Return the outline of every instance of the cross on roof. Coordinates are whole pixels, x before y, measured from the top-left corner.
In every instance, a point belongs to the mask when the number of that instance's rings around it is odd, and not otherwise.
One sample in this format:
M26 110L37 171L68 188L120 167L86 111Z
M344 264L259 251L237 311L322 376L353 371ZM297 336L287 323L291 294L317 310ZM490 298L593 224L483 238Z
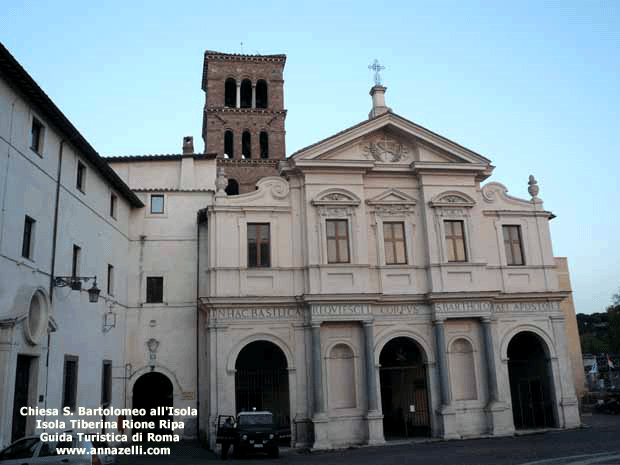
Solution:
M374 75L375 85L381 85L381 78L380 71L384 70L385 66L380 65L378 60L376 58L373 63L373 64L368 66L368 69L372 70L376 73Z

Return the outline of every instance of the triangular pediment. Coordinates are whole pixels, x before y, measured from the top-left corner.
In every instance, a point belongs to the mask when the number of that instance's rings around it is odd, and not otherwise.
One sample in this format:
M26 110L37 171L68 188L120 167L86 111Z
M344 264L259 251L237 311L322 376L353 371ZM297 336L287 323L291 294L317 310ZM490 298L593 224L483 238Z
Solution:
M413 163L432 164L456 163L490 166L490 161L484 157L397 115L390 112L359 124L296 152L289 159L300 166L312 161L323 162L328 165L337 165L340 161L344 166L358 164L364 165L396 168L400 165L408 167Z
M415 205L417 200L407 194L396 189L391 188L385 191L379 195L365 201L370 205Z

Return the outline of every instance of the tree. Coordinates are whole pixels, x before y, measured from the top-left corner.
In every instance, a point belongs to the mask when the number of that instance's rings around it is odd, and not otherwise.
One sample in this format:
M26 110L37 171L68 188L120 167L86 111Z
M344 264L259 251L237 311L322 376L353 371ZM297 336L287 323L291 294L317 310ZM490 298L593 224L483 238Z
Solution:
M611 306L607 308L607 317L609 326L608 329L608 339L609 351L614 354L620 354L620 290L618 293L614 294Z

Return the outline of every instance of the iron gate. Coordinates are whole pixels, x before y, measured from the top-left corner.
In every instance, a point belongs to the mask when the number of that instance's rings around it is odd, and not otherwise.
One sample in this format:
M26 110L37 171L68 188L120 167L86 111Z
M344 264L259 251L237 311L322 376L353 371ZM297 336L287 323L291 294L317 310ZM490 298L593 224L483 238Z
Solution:
M388 437L397 437L426 436L431 434L430 417L428 405L428 395L426 383L426 371L424 366L403 366L399 367L381 367L380 374L382 405L384 420L384 434Z

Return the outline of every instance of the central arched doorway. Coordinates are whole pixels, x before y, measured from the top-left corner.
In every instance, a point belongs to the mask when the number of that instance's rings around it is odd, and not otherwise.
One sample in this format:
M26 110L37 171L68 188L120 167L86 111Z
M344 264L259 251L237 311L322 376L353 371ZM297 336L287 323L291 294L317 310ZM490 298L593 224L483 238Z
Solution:
M508 367L514 423L516 429L551 427L555 426L552 390L552 382L551 369L545 343L535 333L525 331L519 333L512 338L507 348Z
M431 432L428 400L427 377L423 351L412 339L405 337L397 337L388 342L380 352L380 378L384 433L386 439L417 436L429 436Z
M245 346L238 355L235 366L235 396L237 412L244 411L251 411L252 409L269 411L273 413L274 420L280 429L280 436L286 443L287 437L290 442L290 415L289 388L287 362L285 355L279 347L268 341L254 341Z
M133 416L133 420L144 421L155 421L155 426L154 430L148 430L156 433L170 429L160 424L160 420L173 420L166 407L173 407L173 386L168 377L161 373L155 372L150 372L141 376L136 381L133 387L133 393L132 404L134 409L145 409L146 415L141 417ZM141 430L135 429L136 432Z

